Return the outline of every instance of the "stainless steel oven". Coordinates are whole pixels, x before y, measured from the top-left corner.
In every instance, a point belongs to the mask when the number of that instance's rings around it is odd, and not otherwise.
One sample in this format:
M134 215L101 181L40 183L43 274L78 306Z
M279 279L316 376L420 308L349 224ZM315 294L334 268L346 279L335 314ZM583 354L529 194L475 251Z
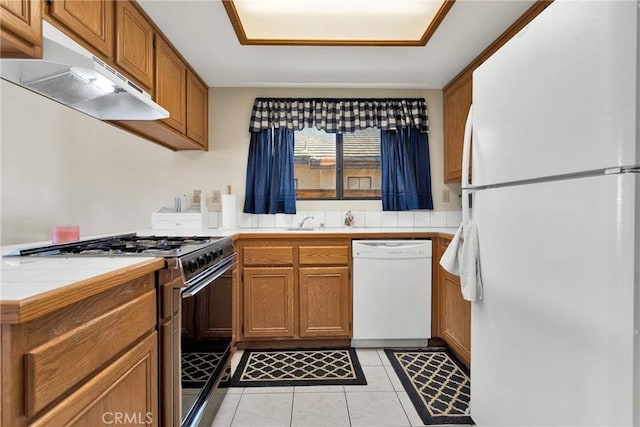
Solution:
M67 243L17 250L6 255L31 256L145 256L164 257L166 266L156 273L158 307L159 364L158 378L159 390L159 425L166 427L211 425L219 403L215 398L214 390L219 381L229 357L232 338L232 271L236 257L232 239L228 237L220 238L204 236L139 236L132 233Z
M191 257L178 259L185 286L175 288L180 294L180 317L173 321L180 321L180 341L179 346L180 352L181 368L180 372L181 426L211 425L220 402L216 400L215 388L219 383L230 354L232 338L232 302L233 284L232 271L236 257L231 239L223 239L215 242L213 246L199 250Z

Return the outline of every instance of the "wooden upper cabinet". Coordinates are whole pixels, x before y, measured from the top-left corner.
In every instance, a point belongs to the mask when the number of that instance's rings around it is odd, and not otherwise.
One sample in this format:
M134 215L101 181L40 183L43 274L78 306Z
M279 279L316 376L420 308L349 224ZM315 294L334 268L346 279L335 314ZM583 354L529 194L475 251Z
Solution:
M143 90L152 94L156 102L169 111L171 117L160 121L117 121L112 123L129 131L174 150L208 150L208 88L193 71L175 49L163 37L157 28L134 0L0 0L0 58L42 58L42 17L70 36L70 37L130 79ZM159 45L154 48L154 40Z
M200 144L207 149L208 145L208 88L196 77L194 73L188 70L187 75L186 100L187 101L186 122L187 136Z
M0 57L7 58L40 58L42 55L42 2L38 1L22 0L0 0Z
M170 117L161 121L182 133L186 133L186 82L187 68L185 64L169 44L159 37L156 39L156 76L155 101L170 112Z
M104 59L113 57L114 43L114 4L113 0L97 0L93 1L77 0L51 0L48 6L48 16L74 33L87 43Z
M154 31L152 25L133 2L122 0L116 2L116 50L115 61L116 65L128 73L130 77L148 91L152 91L154 74L153 59L153 49Z
M462 156L464 132L467 117L472 101L472 73L468 72L443 90L444 107L444 178L445 182L461 181L462 172Z

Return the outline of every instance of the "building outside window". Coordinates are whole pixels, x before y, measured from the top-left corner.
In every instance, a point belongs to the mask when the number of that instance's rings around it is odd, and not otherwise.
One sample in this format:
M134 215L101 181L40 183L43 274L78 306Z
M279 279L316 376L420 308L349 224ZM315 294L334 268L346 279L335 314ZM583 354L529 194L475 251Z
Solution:
M380 131L375 127L344 134L332 134L312 128L307 128L295 132L294 159L294 171L296 183L296 199L381 199L380 144Z

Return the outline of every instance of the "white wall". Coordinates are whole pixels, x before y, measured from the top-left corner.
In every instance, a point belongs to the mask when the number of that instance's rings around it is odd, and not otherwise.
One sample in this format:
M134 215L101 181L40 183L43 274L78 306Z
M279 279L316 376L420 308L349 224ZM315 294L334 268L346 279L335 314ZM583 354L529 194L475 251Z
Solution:
M149 228L150 212L164 206L172 206L174 194L191 194L194 189L203 189L210 199L212 190L223 190L230 184L242 204L246 169L246 157L249 143L248 124L254 98L260 96L343 97L426 97L429 116L432 176L435 210L459 210L459 185L450 185L452 204L441 203L442 183L442 92L437 90L381 90L237 88L210 88L210 152L173 152L2 80L0 84L1 108L1 226L0 245L50 239L51 227L57 225L79 224L82 236ZM301 210L340 210L346 208L346 202L302 202L298 205ZM367 210L381 210L379 201L348 202L350 209Z

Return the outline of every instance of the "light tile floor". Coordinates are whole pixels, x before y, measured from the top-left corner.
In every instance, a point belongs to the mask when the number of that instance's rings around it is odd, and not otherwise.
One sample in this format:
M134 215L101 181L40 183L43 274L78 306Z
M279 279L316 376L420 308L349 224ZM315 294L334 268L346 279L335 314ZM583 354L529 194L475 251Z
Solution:
M272 427L359 426L373 427L408 426L419 426L423 425L409 398L403 388L384 351L380 349L357 349L357 354L367 380L367 386L332 386L276 387L229 388L222 397L222 402L212 426L239 427L251 426ZM233 371L241 358L241 350L234 354L231 364Z

